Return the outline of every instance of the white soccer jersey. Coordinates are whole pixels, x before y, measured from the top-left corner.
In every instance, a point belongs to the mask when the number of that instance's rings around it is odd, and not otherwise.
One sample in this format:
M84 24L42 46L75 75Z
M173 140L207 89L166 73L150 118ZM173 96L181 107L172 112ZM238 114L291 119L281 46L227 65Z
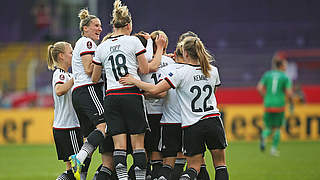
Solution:
M81 56L89 54L94 55L96 50L97 46L93 40L89 38L85 37L81 37L76 43L73 51L72 62L72 72L74 76L74 88L85 85L88 85L93 84L93 83L90 76L88 76L85 72L82 61Z
M124 76L129 73L135 78L140 80L140 77L138 75L138 65L137 56L141 54L146 52L146 50L138 38L134 36L120 35L121 36L112 37L100 44L97 48L94 60L94 64L101 64L104 68L106 73L107 85L107 91L112 90L129 87L134 87L131 85L123 85L118 82L120 78Z
M208 78L203 75L200 65L195 65L185 64L174 71L170 72L165 79L172 87L176 89L178 99L181 109L182 127L190 126L198 122L199 120L219 115L219 111L217 107L216 96L215 98L214 90L215 86L220 85L220 80L217 68L212 66L212 70L210 72L210 77Z
M61 69L56 69L53 74L52 83L53 92L54 104L54 117L53 128L58 129L69 129L73 128L80 127L79 121L76 114L72 104L72 94L71 90L70 90L65 94L61 96L57 96L55 90L55 86L58 84L63 84L65 83L72 78L71 74Z
M169 124L173 123L174 124L181 123L181 108L179 103L178 102L177 94L176 93L176 89L169 89L166 96L163 100L163 114L160 123L163 124ZM170 64L167 66L161 69L161 80L164 76L165 78L170 72L174 71L178 68L179 68L184 65L183 64L177 63L173 64Z
M156 84L159 82L161 74L161 69L165 67L170 64L174 64L175 62L172 58L162 55L162 56L159 68L156 72L149 73L144 75L140 75L142 81L154 84ZM148 115L149 114L162 114L162 109L163 99L159 99L151 98L145 100L145 103Z

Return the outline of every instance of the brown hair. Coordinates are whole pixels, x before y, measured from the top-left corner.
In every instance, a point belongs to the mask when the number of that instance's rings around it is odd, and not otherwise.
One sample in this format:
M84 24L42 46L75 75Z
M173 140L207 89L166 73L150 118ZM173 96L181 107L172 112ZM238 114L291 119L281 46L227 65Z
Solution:
M165 36L166 40L166 44L163 50L163 54L166 54L166 50L168 45L168 38L166 34L162 31L160 30L156 30L158 31L155 31L150 34L151 38L153 41L154 50L157 48L156 45L155 41L157 37L157 36L161 34L161 35Z
M198 35L191 31L187 31L189 32L184 33L179 36L178 43L182 41L187 37L198 37Z
M191 59L198 60L200 64L202 72L206 77L210 77L210 75L209 71L211 70L211 66L210 63L213 59L212 55L207 51L202 42L198 37L186 37L182 42L183 46L183 50L186 51L191 58Z
M91 22L91 20L97 18L95 15L90 15L88 10L86 9L81 9L79 14L78 16L80 19L80 23L79 28L81 32L81 36L82 35L84 34L83 29L84 26L89 26Z
M110 24L114 25L115 28L121 28L125 26L131 22L132 22L131 15L129 11L127 6L122 6L122 2L119 0L115 0L114 4L114 8L112 14L113 19L111 20Z
M175 53L177 57L183 57L183 52L182 48L183 44L182 43L178 43L176 48Z
M53 68L59 64L59 62L58 55L65 52L65 48L69 43L61 41L59 42L54 43L56 44L50 45L48 47L48 57L47 59L48 69L53 70L55 69Z

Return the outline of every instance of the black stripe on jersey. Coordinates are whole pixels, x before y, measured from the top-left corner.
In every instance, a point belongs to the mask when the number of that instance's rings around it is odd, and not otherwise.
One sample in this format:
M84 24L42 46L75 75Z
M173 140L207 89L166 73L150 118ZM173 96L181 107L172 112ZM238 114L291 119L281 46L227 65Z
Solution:
M171 87L171 88L175 89L175 87L170 80L166 77L165 78L165 79Z
M86 51L81 53L80 52L80 56L81 56L89 54L94 55L95 51Z
M55 83L55 85L60 84L64 84L64 82L60 81L59 81Z
M221 86L221 83L217 85L214 85L218 87Z
M146 52L146 49L144 49L139 52L134 55L138 56Z
M96 65L102 66L102 63L97 62L93 60L92 59L92 63Z

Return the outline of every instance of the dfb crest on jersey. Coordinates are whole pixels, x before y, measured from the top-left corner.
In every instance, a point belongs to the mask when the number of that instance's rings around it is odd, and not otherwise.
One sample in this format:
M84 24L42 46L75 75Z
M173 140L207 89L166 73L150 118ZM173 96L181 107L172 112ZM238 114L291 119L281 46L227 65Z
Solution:
M171 78L173 75L173 73L171 72L168 74Z
M65 78L65 77L62 73L59 77L60 80L64 80Z
M87 43L87 48L90 49L92 48L92 43L93 42L89 41Z

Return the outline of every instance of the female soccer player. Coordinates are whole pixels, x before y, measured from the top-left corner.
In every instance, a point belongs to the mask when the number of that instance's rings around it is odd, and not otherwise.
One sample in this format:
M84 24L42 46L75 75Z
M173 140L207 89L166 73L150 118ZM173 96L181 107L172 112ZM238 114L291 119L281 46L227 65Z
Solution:
M163 100L158 98L148 96L145 92L146 101L145 102L148 122L150 127L151 131L147 131L145 135L145 147L148 155L148 159L152 167L151 175L151 179L156 178L159 170L162 166L162 159L161 154L158 148L159 143L160 139L160 120L162 116L162 110ZM166 49L168 45L168 39L166 34L162 31L158 30L151 33L151 39L155 42L157 35L162 35L166 38L166 43L163 49L163 54L161 58L160 68L155 72L150 73L140 76L142 81L155 84L159 83L160 77L160 70L170 64L174 64L174 60L164 55L166 53ZM153 52L155 53L157 50L157 45L153 42Z
M212 58L205 48L201 40L196 37L187 37L182 42L183 56L186 63L181 67L171 72L161 81L156 85L143 82L130 75L121 78L119 82L125 85L133 84L140 88L153 94L157 94L170 89L171 88L176 88L176 92L178 97L178 101L181 107L181 113L183 133L183 150L185 155L187 156L188 168L179 179L195 179L200 169L202 162L202 155L205 151L207 146L211 153L216 171L216 180L228 179L228 175L225 160L225 149L227 145L225 134L219 111L217 107L216 99L214 94L216 86L220 85L220 81L218 72L216 68L210 65Z
M149 64L143 53L146 51L142 44L136 36L130 36L132 29L132 20L129 12L127 6L122 6L121 0L116 0L114 3L113 18L111 22L113 26L114 31L112 36L98 46L94 60L95 64L92 79L95 83L99 79L103 65L106 74L107 86L106 96L104 100L105 116L108 128L107 127L108 135L112 136L115 149L113 155L114 165L119 179L128 179L126 156L127 134L130 134L133 152L136 179L145 179L146 167L146 156L144 146L144 136L147 126L145 114L143 106L143 99L142 94L137 87L131 85L124 86L118 82L120 78L129 73L135 77L140 79L137 72L144 74L155 71L159 66L165 39L161 36L158 37L156 43L160 47L156 54L154 59Z
M68 72L68 68L71 66L72 52L73 50L70 43L64 42L57 42L54 44L48 46L48 57L47 61L49 70L54 70L52 81L53 94L54 100L54 111L53 134L55 143L58 157L58 160L63 160L66 164L66 172L62 173L56 180L69 179L74 179L70 161L68 159L69 156L79 151L79 147L83 145L82 137L80 134L80 125L77 117L72 105L71 93L71 89L73 85L74 81L72 75Z
M72 99L73 105L79 119L83 136L87 138L79 153L70 157L72 164L75 176L78 180L81 169L86 169L89 167L89 160L85 160L96 148L103 140L105 136L105 129L106 125L104 117L104 109L102 105L103 97L102 91L103 83L101 79L100 79L99 83L92 83L91 76L93 69L93 65L92 61L96 48L95 41L99 40L102 29L100 20L95 16L89 14L88 10L82 9L79 14L80 20L80 29L82 36L76 43L73 54L72 61L72 70L74 74L74 86L72 94ZM109 138L110 149L109 150L110 154L107 162L111 162L106 166L110 169L113 169L112 160L113 143L111 138ZM85 162L85 166L82 168L82 163Z

